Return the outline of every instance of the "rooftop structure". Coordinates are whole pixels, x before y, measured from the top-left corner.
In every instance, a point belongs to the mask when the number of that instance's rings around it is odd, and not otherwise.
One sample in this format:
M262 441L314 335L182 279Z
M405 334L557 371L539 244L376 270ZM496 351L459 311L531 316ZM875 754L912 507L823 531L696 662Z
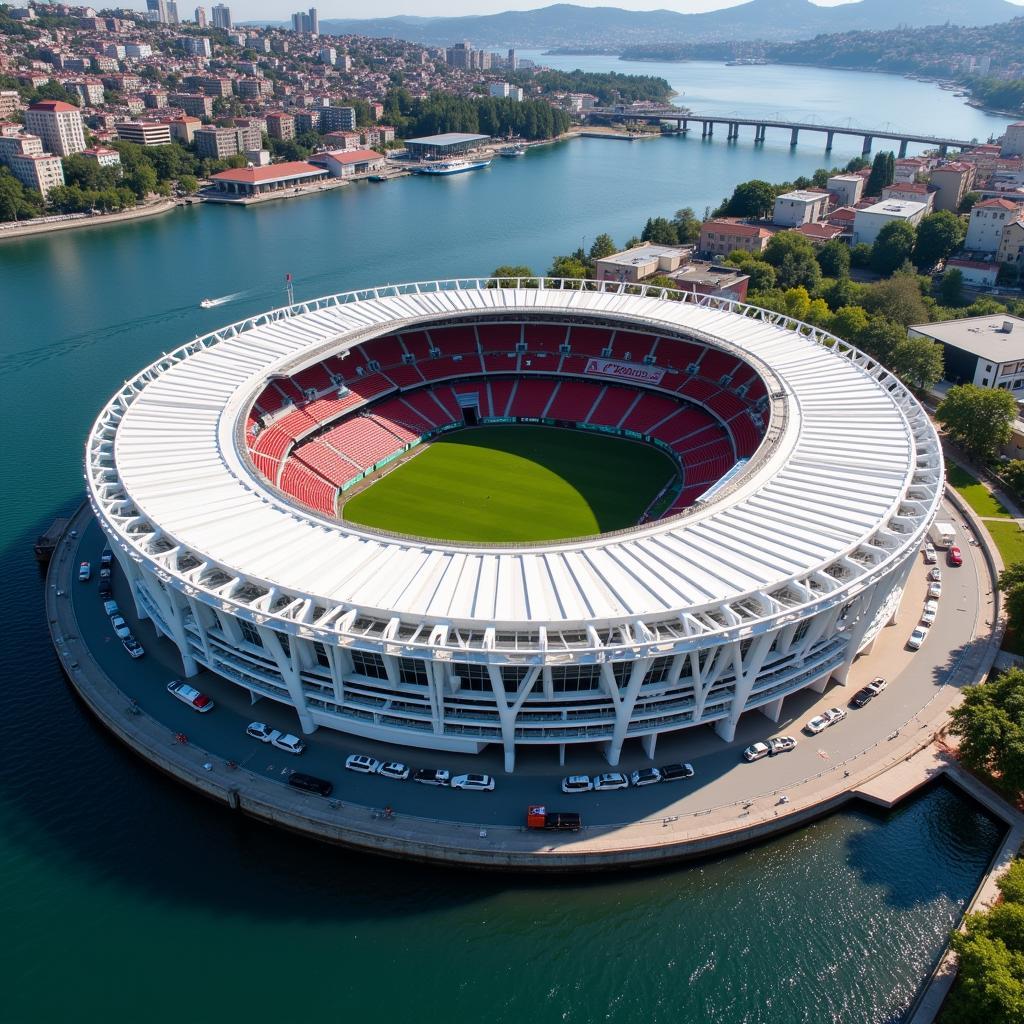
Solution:
M464 133L446 133L437 135L406 140L406 147L411 156L423 159L443 159L464 154L473 150L489 140L490 136Z

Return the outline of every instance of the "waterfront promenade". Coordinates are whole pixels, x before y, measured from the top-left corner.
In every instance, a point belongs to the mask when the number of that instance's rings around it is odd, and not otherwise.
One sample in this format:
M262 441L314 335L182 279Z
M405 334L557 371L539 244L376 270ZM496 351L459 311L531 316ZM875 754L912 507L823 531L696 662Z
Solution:
M385 747L323 729L308 737L309 750L297 760L245 738L244 725L255 718L298 732L292 711L264 702L252 709L245 692L205 672L195 682L219 704L213 715L197 715L165 694L166 682L180 673L175 649L133 618L122 580L116 582L115 597L148 652L143 662L130 660L113 637L93 585L74 582L74 571L82 557L97 562L103 541L87 507L81 507L52 563L46 593L47 615L57 652L71 682L95 714L123 741L160 768L200 792L256 818L347 846L398 857L496 869L561 871L630 867L710 854L757 841L825 815L862 796L877 801L877 792L895 789L899 799L926 780L903 786L904 773L885 776L931 745L964 685L984 679L998 646L991 568L957 525L966 557L963 569L947 571L938 622L923 650L915 654L903 648L927 588L923 564L913 573L898 622L882 631L871 654L855 663L848 686L788 697L778 726L758 714L744 715L735 743L726 745L709 730L684 731L659 746L660 760L692 760L698 773L692 782L573 797L562 796L557 785L563 773L601 771L606 766L595 750L571 751L565 769L538 756L521 756L519 772L503 775L496 755L456 756ZM496 793L461 793L345 773L342 760L351 751L464 770L487 770L498 777ZM878 673L890 679L884 695L817 738L800 733L801 724L823 707L845 705L856 688ZM522 823L528 803L581 811L586 827L578 834L554 835L527 831ZM800 738L794 753L746 766L738 756L744 746L767 735L790 733ZM282 784L294 768L333 779L336 789L332 800L302 794ZM623 755L626 771L646 764L638 748ZM392 818L380 814L385 804L395 809Z

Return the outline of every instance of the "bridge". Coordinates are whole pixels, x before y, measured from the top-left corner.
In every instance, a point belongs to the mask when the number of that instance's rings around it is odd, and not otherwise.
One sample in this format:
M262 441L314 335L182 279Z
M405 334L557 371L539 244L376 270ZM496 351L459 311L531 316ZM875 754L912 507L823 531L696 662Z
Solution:
M899 142L899 157L906 157L908 145L912 143L938 149L940 155L945 155L949 149L967 150L978 146L978 142L878 129L866 129L849 126L742 117L731 114L721 115L703 115L678 107L650 108L639 111L624 106L596 107L583 112L586 117L598 121L630 121L662 124L674 121L678 133L690 132L690 121L702 125L702 138L712 138L716 124L727 128L727 141L738 140L741 126L754 128L754 143L763 143L768 128L788 130L790 134L790 146L796 146L801 132L808 131L823 133L826 137L825 152L832 151L835 135L860 137L863 141L862 154L870 153L875 139Z

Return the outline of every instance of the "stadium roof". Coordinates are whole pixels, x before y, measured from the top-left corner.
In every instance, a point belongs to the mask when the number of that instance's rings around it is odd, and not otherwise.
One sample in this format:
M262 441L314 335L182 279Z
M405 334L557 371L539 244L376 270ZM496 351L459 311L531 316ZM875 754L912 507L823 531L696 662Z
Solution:
M212 603L245 602L244 615L275 616L283 598L298 622L363 620L428 623L434 630L472 629L483 638L496 628L591 629L613 624L644 644L666 635L691 636L730 629L743 636L743 624L789 614L792 608L843 601L892 568L909 546L919 544L941 494L942 459L934 431L918 404L887 372L862 354L777 314L732 312L728 303L698 297L683 301L626 294L612 286L592 290L487 288L476 282L433 282L331 297L246 321L194 342L155 363L116 395L95 424L86 452L90 496L114 542L154 564L164 581ZM700 338L767 364L775 374L770 454L706 507L619 534L530 546L439 543L378 533L302 510L268 488L243 455L245 416L270 373L293 373L371 337L435 320L509 313L535 319L587 318Z
M427 146L443 147L474 142L482 142L488 140L490 136L485 135L458 133L446 133L436 135L405 140L406 144L417 144Z

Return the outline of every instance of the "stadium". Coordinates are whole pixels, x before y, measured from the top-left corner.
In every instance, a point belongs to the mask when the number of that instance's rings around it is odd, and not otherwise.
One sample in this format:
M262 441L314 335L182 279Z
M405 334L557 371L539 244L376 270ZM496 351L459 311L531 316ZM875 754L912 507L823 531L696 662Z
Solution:
M943 490L939 441L921 407L897 379L859 350L815 327L730 300L614 283L469 279L391 286L333 295L253 317L185 344L125 383L96 420L85 447L89 499L131 588L137 611L177 646L186 676L207 668L252 695L292 706L305 734L322 727L408 747L472 753L497 745L510 772L518 749L556 747L563 762L577 744L597 745L612 766L629 740L651 758L660 735L707 724L731 741L741 714L754 710L778 721L786 695L845 679L851 664L892 617Z

